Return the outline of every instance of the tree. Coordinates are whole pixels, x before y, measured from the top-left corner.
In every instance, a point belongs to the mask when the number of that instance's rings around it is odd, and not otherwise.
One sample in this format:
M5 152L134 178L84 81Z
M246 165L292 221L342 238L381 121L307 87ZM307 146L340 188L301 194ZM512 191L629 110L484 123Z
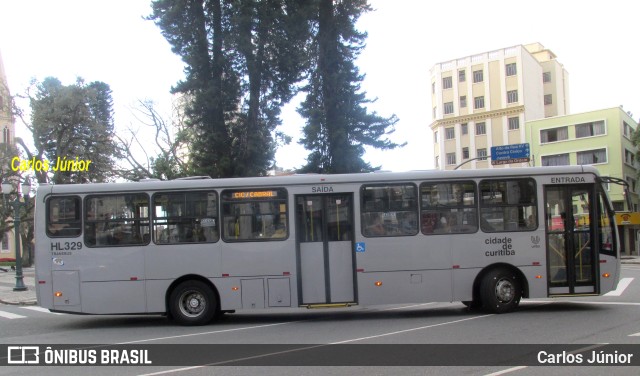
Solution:
M381 149L392 149L403 145L394 143L384 136L394 133L394 125L398 120L395 115L385 118L374 113L369 113L364 105L372 102L360 88L363 78L354 62L364 45L366 34L355 30L355 23L361 14L371 9L365 0L346 0L335 3L331 0L318 0L311 21L317 33L311 44L311 63L309 67L309 80L304 90L308 93L298 112L307 119L303 132L304 136L300 142L310 153L306 165L301 168L300 172L333 173L362 172L371 171L376 169L362 159L366 145Z
M278 137L274 130L279 123L280 106L291 98L295 82L299 81L305 56L304 46L308 38L308 25L305 21L305 1L285 0L246 1L232 0L181 1L157 0L152 3L153 11L149 19L154 20L174 50L186 62L185 79L172 88L174 93L184 93L189 100L185 108L188 127L192 128L194 140L190 153L191 170L199 174L218 177L261 175L271 166Z
M119 170L118 175L126 179L135 181L146 178L171 179L188 176L192 173L188 169L188 156L185 148L194 141L193 132L185 126L183 102L173 103L172 114L169 120L158 112L153 102L149 100L140 100L135 110L135 118L147 129L151 128L154 133L153 139L159 153L155 156L148 155L148 140L141 141L139 134L140 129L128 128L128 137L115 136L119 148L124 160L128 166Z
M35 95L27 94L31 108L31 122L26 120L22 111L16 108L15 112L32 133L35 150L30 150L21 139L16 139L27 155L27 160L43 162L42 168L32 168L39 183L73 183L104 182L114 177L115 158L119 157L113 138L114 130L111 91L108 85L102 82L93 82L86 85L81 78L73 85L65 86L56 78L49 77L38 83L34 83ZM67 162L85 162L83 163L69 164L63 169L57 168L58 164Z

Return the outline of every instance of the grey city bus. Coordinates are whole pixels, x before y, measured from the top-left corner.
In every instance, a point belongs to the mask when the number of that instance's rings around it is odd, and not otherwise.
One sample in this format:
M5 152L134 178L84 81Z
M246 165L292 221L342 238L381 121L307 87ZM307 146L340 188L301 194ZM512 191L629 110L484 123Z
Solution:
M596 169L588 166L566 166L473 170L290 176L222 179L187 179L100 184L46 185L38 187L36 210L36 280L38 303L51 311L82 314L164 314L184 325L206 325L224 312L289 307L344 307L386 304L460 301L470 307L500 313L515 309L522 298L600 295L615 289L620 274L618 241L613 211Z

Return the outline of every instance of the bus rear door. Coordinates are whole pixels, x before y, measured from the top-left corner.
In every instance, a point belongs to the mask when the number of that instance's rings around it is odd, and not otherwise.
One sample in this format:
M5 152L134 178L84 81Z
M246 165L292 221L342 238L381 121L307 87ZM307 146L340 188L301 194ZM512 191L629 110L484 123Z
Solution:
M312 305L343 304L355 302L355 292L353 214L353 194L342 194L296 195L297 250L299 299L302 305Z

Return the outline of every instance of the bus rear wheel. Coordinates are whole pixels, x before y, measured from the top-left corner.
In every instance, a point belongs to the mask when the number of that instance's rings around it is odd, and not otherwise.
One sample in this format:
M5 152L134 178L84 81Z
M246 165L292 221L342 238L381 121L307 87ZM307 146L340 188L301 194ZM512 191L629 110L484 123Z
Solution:
M189 280L181 283L172 291L169 300L169 309L172 317L177 323L187 326L204 325L212 321L216 314L218 304L215 294L208 285L200 281Z
M498 268L492 270L486 274L482 280L480 288L480 293L483 309L489 312L496 313L505 313L511 311L517 307L520 301L522 294L520 281L515 273L506 268Z

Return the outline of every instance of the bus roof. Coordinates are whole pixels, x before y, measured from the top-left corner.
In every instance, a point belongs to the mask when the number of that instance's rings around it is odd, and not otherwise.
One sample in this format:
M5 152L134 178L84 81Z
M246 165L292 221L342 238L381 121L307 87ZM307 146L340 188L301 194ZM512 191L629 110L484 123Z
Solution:
M179 179L167 181L163 181L152 179L136 182L108 183L41 185L38 189L38 195L57 194L71 194L137 191L220 188L241 188L304 185L320 185L344 183L381 183L393 181L435 180L456 179L465 179L495 177L524 176L590 173L599 175L597 169L591 166L577 166L534 167L504 168L497 169L433 170L398 172L382 172L326 175L322 174L313 174L278 176L215 179Z

